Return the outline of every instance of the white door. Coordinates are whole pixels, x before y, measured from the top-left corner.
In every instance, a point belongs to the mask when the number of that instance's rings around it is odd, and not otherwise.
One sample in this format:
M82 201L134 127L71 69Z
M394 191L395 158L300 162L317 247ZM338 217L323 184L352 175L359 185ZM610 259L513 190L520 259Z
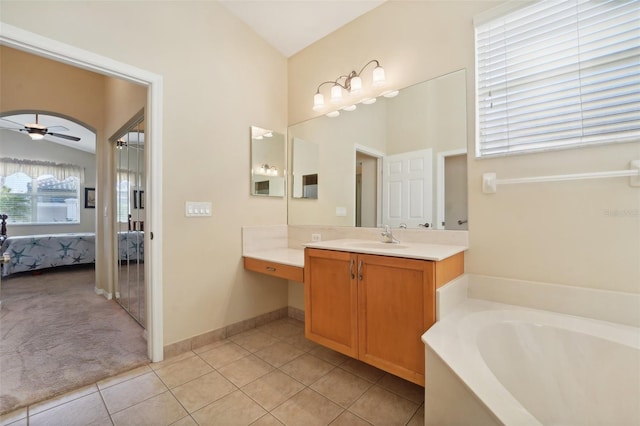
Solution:
M415 228L425 224L432 226L432 200L433 196L432 173L432 149L415 151L383 157L383 203L382 208L383 224L398 227L402 222L410 228Z

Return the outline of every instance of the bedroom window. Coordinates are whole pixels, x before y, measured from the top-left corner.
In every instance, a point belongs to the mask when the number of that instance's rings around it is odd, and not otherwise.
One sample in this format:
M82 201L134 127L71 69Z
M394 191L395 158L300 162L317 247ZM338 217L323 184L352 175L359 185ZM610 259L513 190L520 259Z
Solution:
M1 159L0 164L0 212L9 216L7 222L11 224L75 224L80 223L80 185L83 173L81 168L74 166L57 165L43 162L33 162L26 160L11 160Z
M583 0L541 1L524 6L519 2L508 2L503 10L495 9L475 18L477 130L476 157L486 157L583 146L587 145L640 140L640 8L640 0L595 1Z

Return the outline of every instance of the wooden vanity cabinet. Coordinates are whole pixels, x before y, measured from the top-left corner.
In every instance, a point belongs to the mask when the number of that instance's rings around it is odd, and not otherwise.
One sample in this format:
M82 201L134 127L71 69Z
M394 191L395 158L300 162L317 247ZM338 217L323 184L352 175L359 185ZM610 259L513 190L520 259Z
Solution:
M320 344L357 359L358 353L358 306L355 255L346 252L312 249L306 248L305 253L304 284L305 288L305 333L306 337Z
M424 362L424 345L421 340L422 334L435 323L435 291L443 282L437 279L437 274L445 274L447 281L463 273L463 253L441 262L307 248L305 252L305 333L309 339L410 381L424 386L425 371Z

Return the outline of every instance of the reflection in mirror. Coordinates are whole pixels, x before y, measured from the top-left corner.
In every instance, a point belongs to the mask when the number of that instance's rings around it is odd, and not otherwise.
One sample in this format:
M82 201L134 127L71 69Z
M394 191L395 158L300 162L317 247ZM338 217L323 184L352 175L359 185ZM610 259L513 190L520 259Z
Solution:
M283 134L274 132L268 129L252 126L251 129L251 195L278 197L283 197L285 194L285 177L286 173L285 164L286 153L285 152L285 139Z
M293 185L292 198L298 198L318 199L318 147L315 143L298 138L294 138L292 149L292 177Z
M126 128L125 132L115 138L116 154L116 228L115 243L117 247L116 278L116 300L132 317L144 327L146 322L145 305L144 248L144 234L145 206L147 202L145 198L145 147L144 118L141 112Z
M317 173L322 175L322 196L317 203L305 203L295 198L296 187L288 204L288 221L289 225L378 226L385 225L424 229L467 229L466 180L467 121L466 114L466 70L461 70L403 89L396 98L380 98L373 105L358 105L356 111L345 113L336 118L321 116L289 127L288 142L293 144L292 167L295 173L295 145L298 140L313 141L318 148Z

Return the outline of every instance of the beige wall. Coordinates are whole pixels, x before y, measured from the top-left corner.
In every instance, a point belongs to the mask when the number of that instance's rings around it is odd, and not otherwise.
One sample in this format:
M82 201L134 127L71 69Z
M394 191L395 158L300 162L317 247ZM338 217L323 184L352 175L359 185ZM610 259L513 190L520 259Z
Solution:
M507 186L499 187L496 194L488 195L481 192L481 177L483 172L495 172L502 178L624 169L630 160L640 158L640 143L623 144L483 160L476 160L471 153L468 163L469 181L469 227L470 247L466 259L466 272L595 288L640 292L640 190L629 186L627 178ZM474 63L473 16L501 2L463 1L389 1L289 59L289 122L296 123L314 116L311 106L317 84L348 72L375 58L384 66L390 86L400 88L463 68L467 68L468 151L474 153L475 112L474 103Z
M254 125L283 133L286 129L287 60L216 2L26 2L2 1L0 11L4 22L163 76L164 103L163 112L163 229L154 230L163 234L164 309L164 345L170 344L232 323L287 306L287 285L280 280L266 278L243 270L241 259L241 226L286 223L286 198L249 197L249 126ZM183 215L186 200L213 202L213 217L188 219Z

